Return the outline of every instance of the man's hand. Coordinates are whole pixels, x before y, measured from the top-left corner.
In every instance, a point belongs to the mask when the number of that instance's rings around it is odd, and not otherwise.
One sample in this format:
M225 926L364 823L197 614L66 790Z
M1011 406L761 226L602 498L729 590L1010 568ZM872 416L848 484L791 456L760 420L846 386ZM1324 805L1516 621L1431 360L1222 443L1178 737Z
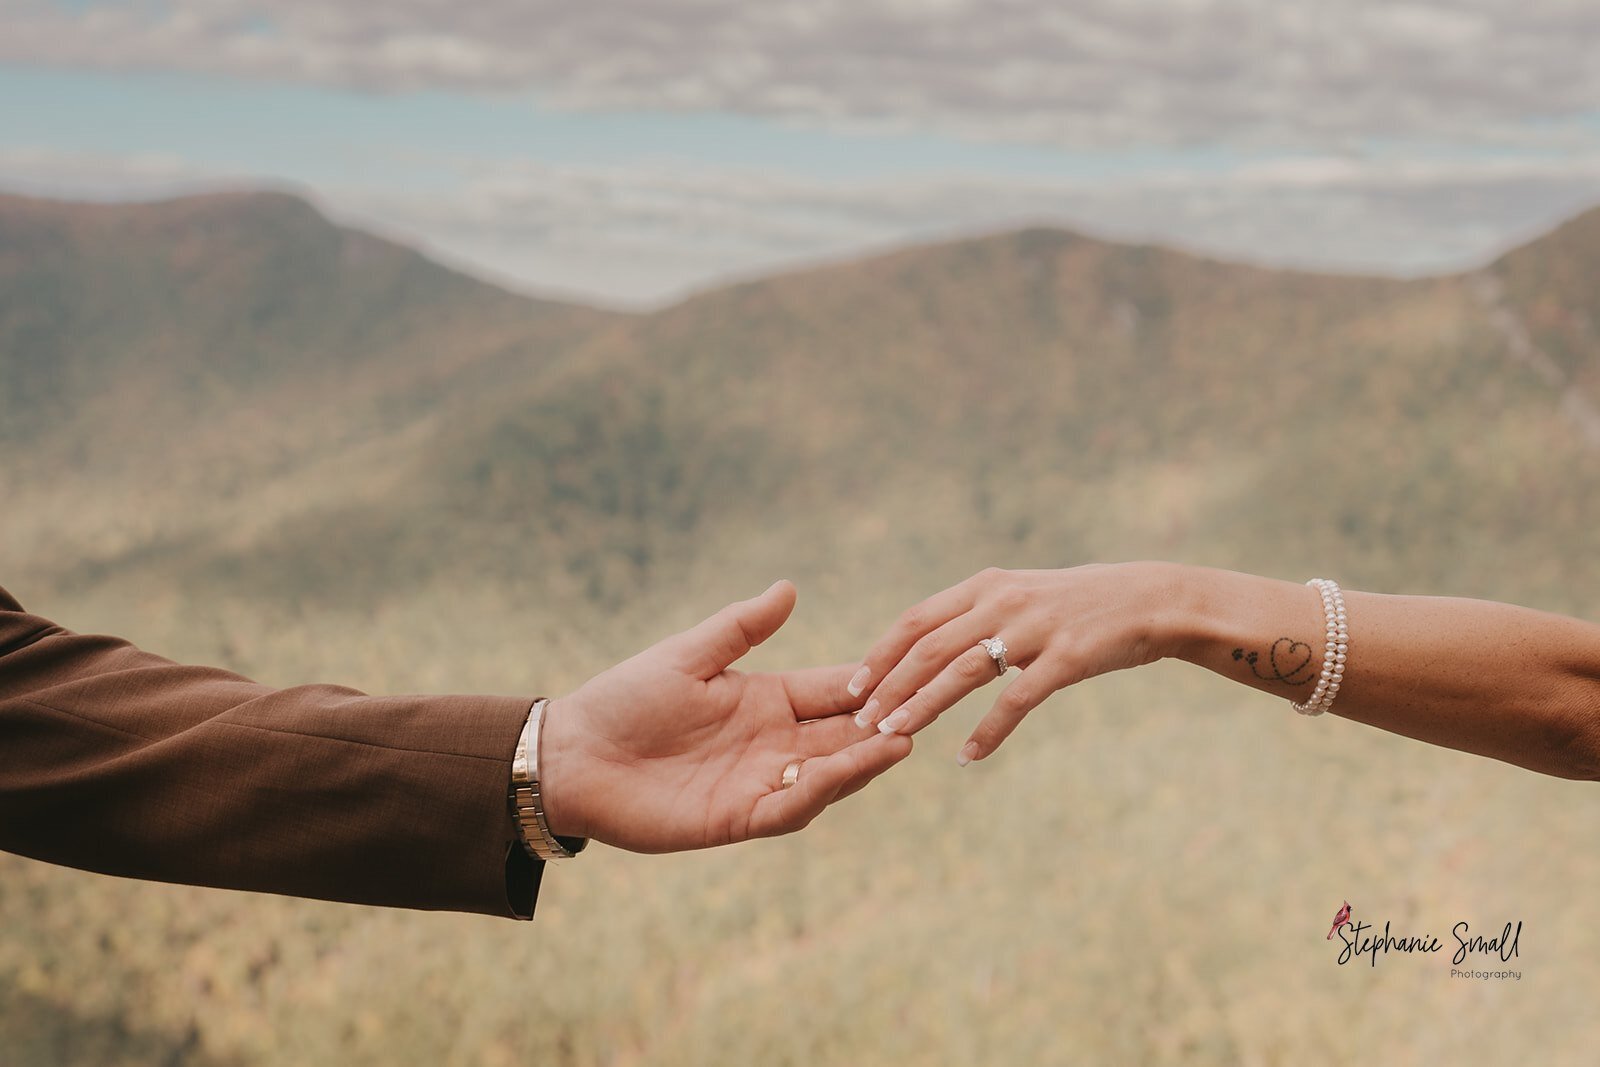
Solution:
M791 582L779 581L758 598L732 604L691 629L668 638L594 678L547 707L539 766L548 824L555 834L591 837L636 852L662 852L702 848L799 830L831 803L857 790L911 752L911 739L858 726L848 713L861 705L847 690L854 666L746 675L730 666L777 631L794 608L796 592ZM780 788L786 764L802 760L797 782L789 789Z

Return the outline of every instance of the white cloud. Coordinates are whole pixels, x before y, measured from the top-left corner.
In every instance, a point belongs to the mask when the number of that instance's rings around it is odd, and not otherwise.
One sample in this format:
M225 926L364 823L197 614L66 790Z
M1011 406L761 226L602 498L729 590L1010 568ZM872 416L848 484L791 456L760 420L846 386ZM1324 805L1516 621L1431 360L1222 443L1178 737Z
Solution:
M0 184L11 191L47 197L67 197L91 199L118 199L181 194L220 184L239 184L239 179L203 168L175 154L156 152L113 154L64 151L58 149L16 145L0 145Z
M623 303L654 304L727 278L771 271L899 243L1040 223L1068 226L1115 239L1173 243L1223 258L1305 268L1409 274L1462 269L1600 200L1600 152L1584 157L1432 163L1311 157L1243 165L1226 173L1158 173L1142 178L1069 182L982 175L908 175L873 181L827 181L769 172L677 166L567 166L486 164L469 169L458 196L425 198L351 193L334 201L354 216L421 240L457 259L483 264L527 286L588 294Z
M1592 114L1600 100L1600 68L1592 48L1600 34L1600 6L1589 0L1412 0L1081 0L1070 5L1028 0L623 0L584 4L566 0L401 0L377 5L300 0L178 0L71 12L48 0L0 0L0 60L113 69L177 69L395 91L428 88L529 92L574 108L714 109L821 122L877 122L1069 145L1231 143L1336 148L1380 138L1494 139L1527 135L1528 122Z
M1051 179L999 174L903 173L876 180L826 180L755 165L745 169L638 159L616 164L456 163L456 186L423 196L383 187L381 175L319 190L334 212L422 242L438 253L523 284L632 303L661 301L712 281L909 240L1040 221L1187 246L1227 257L1319 268L1415 272L1460 267L1600 199L1600 66L1590 54L1600 35L1600 7L1591 0L1082 0L1069 4L1022 0L661 0L330 3L320 0L165 0L68 8L50 0L0 0L0 60L109 70L162 69L393 92L426 88L519 93L572 109L714 109L850 130L885 126L1110 150L1098 156L1134 161L1143 149L1180 149L1175 158L1222 160L1213 170L1172 171L1152 164L1112 179ZM75 156L0 146L0 183L48 195L158 195L230 179L172 156Z
M1155 171L1140 177L1066 181L994 175L908 174L868 181L823 180L774 171L671 164L562 165L460 161L454 189L425 195L366 185L320 187L315 197L334 217L393 235L455 263L521 288L625 305L654 305L732 277L776 271L901 243L1041 223L1077 228L1107 238L1175 244L1223 258L1315 269L1416 273L1465 268L1600 199L1600 151L1585 155L1428 161L1306 155L1244 163L1225 171ZM169 156L118 156L0 148L0 187L54 196L113 198L166 195L245 182Z

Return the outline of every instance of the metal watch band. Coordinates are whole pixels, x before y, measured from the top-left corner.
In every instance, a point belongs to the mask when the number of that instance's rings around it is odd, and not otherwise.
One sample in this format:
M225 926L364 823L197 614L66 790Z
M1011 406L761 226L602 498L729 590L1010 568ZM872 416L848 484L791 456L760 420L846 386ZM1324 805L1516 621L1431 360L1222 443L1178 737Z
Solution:
M541 698L534 702L515 751L512 766L511 806L524 847L534 857L545 861L572 858L587 845L587 838L559 837L551 833L546 820L539 780L539 747L545 710L549 703L549 699Z

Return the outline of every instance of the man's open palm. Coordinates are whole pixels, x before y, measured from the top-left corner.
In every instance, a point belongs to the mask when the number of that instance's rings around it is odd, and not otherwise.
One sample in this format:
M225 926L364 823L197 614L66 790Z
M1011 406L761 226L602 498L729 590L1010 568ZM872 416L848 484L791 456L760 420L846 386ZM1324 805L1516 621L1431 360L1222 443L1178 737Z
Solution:
M799 830L832 802L855 791L910 753L910 738L858 727L849 714L861 704L846 691L854 665L746 675L731 666L778 630L793 610L797 593L791 583L781 580L757 598L730 605L691 629L668 638L594 678L547 709L542 760L549 822L554 833L590 837L638 852L661 852L700 848ZM784 770L791 761L801 761L798 780L791 789L780 788Z

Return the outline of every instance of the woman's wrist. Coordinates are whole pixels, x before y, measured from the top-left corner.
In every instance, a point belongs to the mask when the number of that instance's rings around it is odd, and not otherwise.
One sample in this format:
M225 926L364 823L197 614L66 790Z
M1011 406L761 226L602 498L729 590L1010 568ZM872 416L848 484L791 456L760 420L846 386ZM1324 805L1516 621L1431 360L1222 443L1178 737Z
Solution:
M1172 658L1195 662L1197 655L1215 640L1218 629L1215 608L1217 576L1226 573L1195 566L1166 562L1152 562L1137 565L1146 570L1146 590L1150 600L1149 661Z
M1318 593L1304 584L1225 570L1192 567L1187 570L1174 601L1175 621L1172 632L1172 655L1235 680L1289 699L1304 699L1322 666L1324 617Z
M1287 595L1296 595L1305 591L1287 582L1204 566L1178 566L1181 573L1174 581L1170 615L1166 629L1168 656L1215 670L1241 641L1284 613L1280 602ZM1305 597L1308 606L1316 597Z

